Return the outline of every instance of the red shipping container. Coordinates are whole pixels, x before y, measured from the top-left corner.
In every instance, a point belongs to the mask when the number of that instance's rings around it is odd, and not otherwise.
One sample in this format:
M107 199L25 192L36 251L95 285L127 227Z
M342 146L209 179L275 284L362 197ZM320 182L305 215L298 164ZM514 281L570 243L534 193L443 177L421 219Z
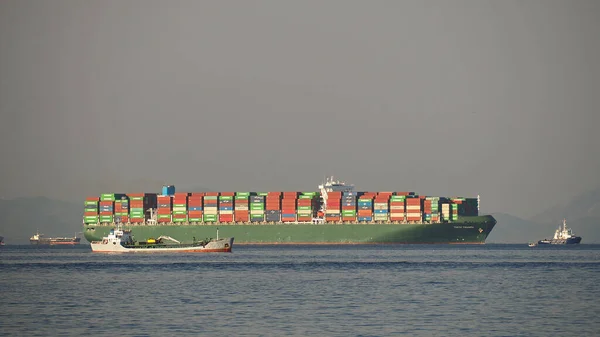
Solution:
M220 214L219 217L219 221L222 222L233 222L233 214Z
M140 223L145 221L145 218L132 218L128 220L130 221L128 222L135 223Z
M219 196L219 192L204 192L204 195L207 196Z
M156 212L158 214L162 215L167 214L171 214L171 209L169 208L158 208Z
M99 201L99 197L86 197L86 199L84 200L89 201Z
M173 197L177 198L186 197L188 196L188 193L186 192L177 192L173 194Z
M220 192L220 195L223 196L235 196L235 192Z
M163 223L167 222L165 223L171 222L171 219L165 218L160 218L156 221L160 223Z
M98 212L94 211L86 211L85 213L84 211L84 216L94 216L98 215Z
M195 197L201 197L205 195L205 193L203 192L192 192L191 195Z

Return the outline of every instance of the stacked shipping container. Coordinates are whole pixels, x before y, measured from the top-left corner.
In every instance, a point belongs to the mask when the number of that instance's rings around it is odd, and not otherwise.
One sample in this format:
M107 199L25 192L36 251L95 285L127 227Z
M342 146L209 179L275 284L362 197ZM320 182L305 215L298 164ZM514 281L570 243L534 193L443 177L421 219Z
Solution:
M405 199L406 209L406 220L410 222L417 222L421 221L421 198L416 195L410 195Z
M114 222L117 223L128 223L129 221L129 200L125 197L123 197L123 198L119 200L115 200L114 205Z
M157 222L162 223L168 223L172 221L172 197L170 196L162 195L157 197Z
M277 222L281 221L281 192L268 192L266 198L266 217L265 221L270 222Z
M187 197L188 213L188 221L194 223L203 222L203 199L204 193L200 192L192 193Z
M325 211L325 222L339 222L341 218L341 206L342 192L337 191L327 192L327 207Z
M231 192L222 192L219 198L219 222L233 222L234 218L234 199L235 193Z
M263 195L250 196L250 222L261 222L265 221L265 193L260 193Z
M384 222L389 220L389 199L393 192L378 192L378 193L374 200L374 209L373 220L376 221L384 221Z
M94 224L99 222L99 216L98 218L99 212L98 208L99 198L97 197L89 197L85 199L84 210L84 223L87 224Z
M373 221L373 203L374 193L366 192L360 196L358 200L358 211L357 218L359 222L368 222Z
M203 198L203 222L217 222L218 218L218 193L210 192L206 192Z
M401 221L399 222L405 221L405 202L406 196L401 194L401 195L396 194L391 196L389 201L390 215L390 221Z
M159 223L210 222L310 222L320 208L321 203L318 192L266 192L262 193L244 192L228 192L176 193L173 186L165 186L165 192L171 195L162 195L138 193L134 194L102 194L99 198L95 197L85 198L84 223L141 223L150 218L147 210L156 208L157 219ZM417 222L457 221L459 215L478 215L478 198L447 198L419 196L412 192L328 192L327 208L324 215L325 222L371 222L402 221Z
M188 193L182 192L175 192L172 198L172 222L176 223L187 222L188 220Z
M237 222L249 222L249 198L250 192L237 192L234 201L234 220Z
M357 208L356 199L357 195L356 192L343 192L342 195L342 212L341 210L342 221L356 221L357 216L356 209Z
M315 199L316 193L314 192L304 192L298 197L297 204L297 220L300 222L311 222L315 211L318 210L318 207L315 207L315 203L319 201Z
M282 222L296 222L297 204L298 196L297 192L283 192L283 198L281 204Z

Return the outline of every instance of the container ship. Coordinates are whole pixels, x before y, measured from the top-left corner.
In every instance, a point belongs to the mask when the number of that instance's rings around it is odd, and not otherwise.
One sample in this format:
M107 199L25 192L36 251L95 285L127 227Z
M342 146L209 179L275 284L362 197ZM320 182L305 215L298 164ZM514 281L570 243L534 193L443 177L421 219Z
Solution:
M80 243L81 238L77 237L78 236L72 237L45 237L43 234L37 233L30 237L30 244L33 245L75 245Z
M189 243L201 238L213 237L218 229L222 236L235 237L236 244L376 244L380 243L425 244L483 244L497 222L491 215L479 215L479 198L423 196L413 192L356 192L353 185L331 178L318 186L319 192L176 192L174 185L163 186L161 193L108 193L86 198L83 219L83 234L89 242L100 240L117 226L130 230L133 236L140 240L165 235Z

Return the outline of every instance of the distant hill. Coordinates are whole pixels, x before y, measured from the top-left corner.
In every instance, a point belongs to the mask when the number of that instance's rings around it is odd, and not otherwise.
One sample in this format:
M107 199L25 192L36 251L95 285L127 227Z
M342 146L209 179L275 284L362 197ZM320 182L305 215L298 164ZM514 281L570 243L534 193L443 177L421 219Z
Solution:
M503 213L494 213L490 214L498 221L496 225L486 240L486 243L525 243L538 240L547 236L552 229L531 221L522 219L518 217Z
M561 223L563 219L566 219L568 223L579 219L588 218L600 218L600 187L583 193L575 197L569 202L563 205L555 205L545 210L539 214L530 218L529 220L541 223Z
M566 219L568 226L572 228L574 232L582 237L582 243L600 242L600 187L598 187L574 197L570 202L553 206L528 220L548 226L553 230L550 234L561 224L563 219Z
M5 244L24 244L29 243L29 238L38 231L48 236L72 236L82 231L82 222L83 202L79 204L55 200L44 197L28 197L8 200L0 199L0 235L4 237ZM83 237L79 233L78 236ZM81 242L85 242L84 238Z

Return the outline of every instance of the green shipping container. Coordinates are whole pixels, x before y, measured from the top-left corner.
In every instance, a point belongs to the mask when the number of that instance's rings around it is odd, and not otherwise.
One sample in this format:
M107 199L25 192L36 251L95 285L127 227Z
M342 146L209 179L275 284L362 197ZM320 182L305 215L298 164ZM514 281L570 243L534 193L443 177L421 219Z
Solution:
M252 205L251 203L250 209L253 210L264 210L265 207L264 204L259 204L253 203Z
M188 221L187 217L185 218L175 218L174 217L173 222L186 222Z
M157 219L170 219L171 217L171 215L169 214L159 214L158 216L157 214Z
M235 200L248 200L249 197L247 196L237 196L236 195Z
M202 219L200 218L191 218L190 217L189 222L202 222Z
M310 210L312 209L311 206L298 206L297 209L300 210Z
M182 215L183 214L187 214L187 211L183 210L185 211L179 211L181 210L176 211L174 210L173 209L172 214Z
M98 206L98 201L85 201L85 205L88 206Z
M215 222L217 220L217 216L215 215L204 215L203 217L203 221L206 222Z
M257 196L267 196L268 194L268 192L259 192L258 191Z
M220 195L219 200L233 200L233 197L231 196L221 196Z
M216 200L219 198L216 196L204 196L204 199L207 200Z
M250 194L250 192L236 192L235 195L240 197L248 197Z

